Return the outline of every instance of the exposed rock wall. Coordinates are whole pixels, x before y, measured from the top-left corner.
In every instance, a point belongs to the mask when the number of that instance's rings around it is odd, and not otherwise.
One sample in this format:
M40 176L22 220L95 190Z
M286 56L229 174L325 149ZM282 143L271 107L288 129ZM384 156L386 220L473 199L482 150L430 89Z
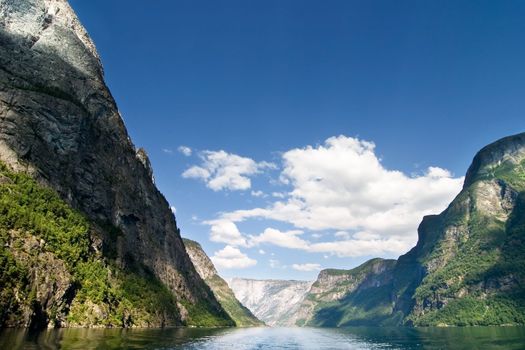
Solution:
M239 302L225 280L220 277L213 264L202 248L199 243L188 239L184 239L184 243L187 251L197 271L212 290L217 299L225 310L235 322L237 326L243 327L254 326L261 326L265 324L257 319L251 312L251 311Z
M289 326L295 324L294 316L300 304L303 300L312 283L307 281L266 280L258 280L238 278L233 278L227 280L237 299L244 305L251 310L253 314L270 326Z
M418 244L382 273L376 274L371 269L372 283L362 283L367 280L354 277L355 270L369 265L373 260L358 268L337 274L322 272L301 309L301 319L297 323L326 326L359 325L412 325L425 326L448 325L482 325L525 324L525 133L504 138L483 148L475 157L467 173L463 189L442 214L424 217L418 229Z
M317 279L309 290L293 318L295 325L328 326L332 327L369 324L373 325L368 319L381 314L389 314L392 310L390 306L377 303L377 291L383 291L391 286L392 280L392 271L395 265L396 260L373 259L351 270L343 270L329 269L321 271ZM368 299L366 305L362 304L363 296Z
M104 82L102 66L94 45L66 0L0 0L0 159L16 170L28 172L40 182L55 189L69 204L83 212L98 229L98 237L93 238L97 249L116 260L119 266L150 271L176 295L194 305L204 301L211 306L211 313L222 314L222 309L195 270L185 250L174 218L164 197L154 185L151 168L145 152L136 150L129 137L114 100ZM116 227L118 232L114 234L108 233L107 227Z

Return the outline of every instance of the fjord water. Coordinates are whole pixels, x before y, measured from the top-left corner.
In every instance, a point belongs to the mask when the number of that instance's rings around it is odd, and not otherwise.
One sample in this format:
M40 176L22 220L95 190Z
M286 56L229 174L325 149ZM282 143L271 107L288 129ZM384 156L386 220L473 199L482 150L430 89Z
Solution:
M134 329L130 330L114 329L67 329L49 330L36 334L23 330L4 330L0 335L0 349L80 349L84 350L95 349L201 349L220 350L237 349L241 350L256 349L299 349L316 350L339 349L509 349L525 349L525 327L483 327L461 328L376 328L364 327L339 329L321 328L261 328L185 329Z

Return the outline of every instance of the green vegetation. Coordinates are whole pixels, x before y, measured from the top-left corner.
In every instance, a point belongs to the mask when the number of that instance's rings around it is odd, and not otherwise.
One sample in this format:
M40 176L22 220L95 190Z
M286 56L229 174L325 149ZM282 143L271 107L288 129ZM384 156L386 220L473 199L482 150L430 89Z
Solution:
M182 300L181 303L186 309L188 313L188 319L186 323L188 325L202 327L227 327L236 326L233 320L222 310L218 309L214 309L213 306L205 301L194 304L184 300ZM211 310L215 311L213 314ZM217 316L220 315L221 317Z
M522 295L509 295L503 296L497 295L487 299L477 298L470 296L453 300L441 309L432 311L424 315L416 320L415 325L420 326L445 326L449 325L464 326L471 326L510 325L525 324L525 305Z
M525 179L524 162L514 166L504 163L479 176L462 195L469 197L472 202L477 201L479 181L488 181L495 180L519 193L513 211L506 222L500 220L497 216L477 210L466 210L448 213L446 224L453 222L460 223L466 233L450 248L445 240L440 241L425 261L437 261L450 254L454 257L447 259L445 265L427 275L415 292L414 297L418 305L432 305L426 312L408 315L407 320L418 326L443 325L480 325L525 324L525 291L523 287L525 280L525 207Z
M311 320L306 323L310 326L334 327L355 326L375 326L382 325L384 319L392 313L392 304L388 302L391 285L359 289L350 293L340 300L328 302L318 301L315 312Z
M329 269L321 271L319 280L314 283L314 287L321 288L320 292L307 294L306 300L314 305L314 312L310 319L306 320L302 319L297 321L297 325L332 327L360 325L376 326L381 324L384 319L392 313L392 304L390 300L391 282L389 276L395 264L395 260L372 259L351 270ZM330 288L323 287L322 282L325 276L338 277L336 281L332 280ZM334 295L344 295L342 296L334 300Z
M38 184L28 175L11 171L0 162L0 284L0 325L24 325L24 310L36 310L41 307L38 295L55 292L56 285L66 284L72 292L64 291L63 300L51 300L45 316L51 323L85 326L112 326L117 327L180 325L180 314L177 300L173 294L144 267L137 271L122 270L91 248L91 236L94 232L88 220L62 200L54 191ZM228 317L221 318L211 313L212 308L208 305L194 305L184 300L178 300L188 311L187 325L200 326L228 326L232 324ZM39 272L44 275L45 281L35 279Z
M220 276L216 275L206 280L206 282L214 292L214 294L224 309L235 322L238 327L260 326L264 324L259 320L244 306L239 302L225 281Z
M206 284L208 285L218 301L229 316L235 323L236 326L241 327L259 326L265 324L259 320L245 307L238 301L233 292L225 281L219 276L216 274L205 279ZM212 263L206 255L199 243L189 239L183 238L184 244L188 252L192 252L196 255L202 257L202 261L206 261L211 267Z
M473 180L473 183L477 181L486 180L499 179L505 182L514 188L521 190L525 190L525 159L520 162L521 163L515 164L507 161L489 168L481 170Z
M525 325L525 159L518 164L506 161L481 169L473 174L468 185L442 214L425 217L419 228L419 240L417 246L406 254L400 257L391 272L392 283L364 287L360 285L363 276L369 274L372 260L353 270L325 270L328 275L346 277L337 282L327 291L309 295L306 300L314 305L314 314L310 320L299 320L298 324L321 326L386 325L440 326L507 325ZM344 296L334 300L329 295L347 290ZM319 279L313 286L323 288L322 283ZM504 210L512 210L508 218Z

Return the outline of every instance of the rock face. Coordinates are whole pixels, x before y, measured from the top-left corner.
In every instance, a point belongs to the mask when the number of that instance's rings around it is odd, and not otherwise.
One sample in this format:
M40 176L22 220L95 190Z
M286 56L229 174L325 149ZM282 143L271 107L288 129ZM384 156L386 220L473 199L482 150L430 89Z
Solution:
M482 325L525 324L525 133L504 138L482 149L475 157L467 173L463 189L443 213L424 218L418 229L419 240L416 246L396 262L388 262L383 269L372 269L364 279L355 277L355 269L339 273L354 278L343 282L344 289L338 288L340 276L334 276L328 271L322 272L302 307L303 313L298 324L337 326L366 324L434 326L439 325ZM374 264L373 260L356 269L361 269Z
M266 280L259 280L236 278L226 280L237 298L241 303L251 310L253 314L270 326L287 326L292 325L296 322L294 316L300 304L303 300L312 283L307 281Z
M191 318L193 306L229 323L221 307L195 270L185 250L174 218L165 199L155 186L149 161L143 150L136 150L129 137L114 100L104 82L102 67L94 45L67 2L63 0L0 0L0 159L12 169L28 173L41 184L53 188L68 204L82 212L94 227L92 235L93 249L102 252L102 256L111 259L121 269L132 269L142 275L151 274L163 284L178 298L181 315Z
M224 279L219 276L212 262L201 247L199 243L188 239L183 239L187 251L197 271L201 277L208 285L221 305L229 315L235 322L236 326L242 327L257 326L261 326L265 324L259 320L244 306L237 300L233 292Z
M351 270L343 270L329 269L321 271L317 279L309 290L293 318L295 325L323 326L332 327L358 325L374 325L374 315L380 315L385 312L391 312L391 305L382 303L381 299L385 297L392 282L392 271L395 265L395 260L373 259Z
M419 239L417 245L408 253L400 258L395 277L411 271L415 274L415 281L397 283L394 290L399 299L395 310L403 313L407 324L422 325L466 325L525 324L525 133L504 138L482 149L475 157L467 173L463 190L442 214L425 218L419 228ZM413 290L411 297L407 294Z

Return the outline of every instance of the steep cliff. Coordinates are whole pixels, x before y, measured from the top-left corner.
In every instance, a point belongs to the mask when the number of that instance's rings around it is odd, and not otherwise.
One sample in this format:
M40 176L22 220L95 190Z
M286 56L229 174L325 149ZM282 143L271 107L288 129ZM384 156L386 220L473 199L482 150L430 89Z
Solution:
M479 325L502 324L525 324L525 133L502 139L484 148L477 154L468 170L463 190L443 213L437 216L426 217L420 227L418 243L414 249L399 259L403 266L394 276L402 275L407 268L420 274L421 278L410 300L402 290L406 285L396 284L395 291L402 301L397 309L407 315L405 322L416 325ZM411 291L413 284L406 289Z
M482 325L525 324L525 133L504 138L484 148L477 154L468 170L463 189L443 213L424 218L418 229L418 244L406 254L401 256L395 264L377 276L377 283L372 283L361 295L353 283L348 285L346 291L333 294L336 300L331 302L318 298L317 293L307 298L314 304L308 304L314 311L311 318L305 317L306 324L325 325L345 325L358 324L430 326L435 325ZM321 276L316 284L330 287L333 283ZM367 266L369 262L356 269Z
M9 168L7 177L17 176L12 171L27 174L38 182L35 188L50 187L79 215L86 218L86 224L82 232L89 243L89 252L72 264L61 265L61 252L47 250L52 243L45 240L56 238L39 234L29 226L5 225L11 241L35 242L42 250L41 260L52 254L55 268L61 271L60 287L46 287L37 281L38 276L48 275L44 270L29 273L23 284L33 292L37 309L20 314L11 312L13 308L22 307L18 296L2 307L1 325L27 325L35 323L39 313L39 324L118 325L178 324L229 325L233 323L194 268L186 252L174 218L165 199L155 186L149 161L144 151L136 149L130 140L116 105L104 82L102 67L94 45L66 0L0 0L0 158ZM167 291L174 301L174 307L151 311L152 315L169 314L150 323L127 317L109 322L102 310L125 307L107 297L86 296L79 305L78 298L89 285L76 269L77 264L94 260L109 278L114 289L120 289L125 280L114 276L129 275L139 284L156 286ZM60 290L64 313L75 310L78 317L66 322L56 317L56 310L47 302L56 297L56 288ZM30 270L39 269L21 260L25 247L10 246L11 259ZM135 291L129 291L128 299L143 298ZM57 212L57 226L65 223ZM15 285L12 290L15 296L18 289Z
M312 283L307 281L267 280L258 280L238 278L227 279L229 285L234 292L238 300L249 309L258 318L271 326L287 326L294 325L295 321L294 316L304 297Z
M208 285L223 308L235 322L236 326L242 327L257 326L261 326L265 324L259 320L244 306L239 302L225 280L220 277L213 264L202 248L199 243L188 239L183 239L187 252L191 259L197 271L201 277Z
M376 325L375 321L390 314L392 310L392 304L382 300L389 297L389 290L392 280L392 271L395 265L395 260L373 259L351 270L343 270L329 269L321 271L318 277L306 295L294 317L295 324L300 325L332 327L358 325Z

